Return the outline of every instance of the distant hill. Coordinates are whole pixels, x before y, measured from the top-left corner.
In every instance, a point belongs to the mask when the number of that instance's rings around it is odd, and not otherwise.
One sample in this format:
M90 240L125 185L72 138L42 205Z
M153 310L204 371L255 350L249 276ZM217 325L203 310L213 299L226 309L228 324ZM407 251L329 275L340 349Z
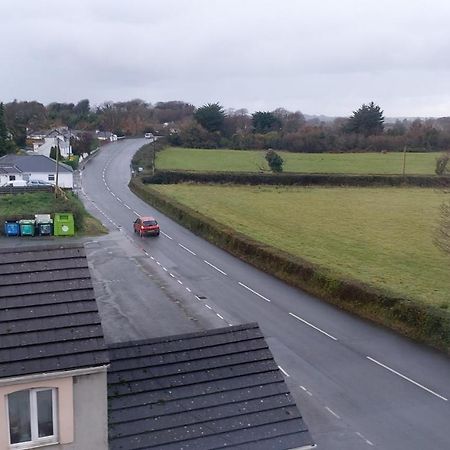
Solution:
M321 115L312 115L304 114L305 120L308 121L330 122L334 121L337 117Z
M385 117L385 123L394 123L398 120L402 121L405 120L411 122L417 119L423 120L427 120L432 119L430 120L446 121L450 120L450 118L446 117L439 117L441 118L433 117L411 117L401 116L399 117ZM304 114L305 120L312 122L331 122L338 118L346 117L348 116L334 116L318 115L314 115Z

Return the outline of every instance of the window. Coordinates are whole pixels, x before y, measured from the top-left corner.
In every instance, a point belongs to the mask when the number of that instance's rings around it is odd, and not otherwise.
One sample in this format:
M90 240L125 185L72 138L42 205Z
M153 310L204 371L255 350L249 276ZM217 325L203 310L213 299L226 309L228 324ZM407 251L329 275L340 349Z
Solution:
M53 174L49 174L48 177L48 181L55 181L55 175Z
M9 181L13 181L16 180L16 176L14 175L9 175Z
M8 395L8 411L10 442L12 448L24 449L30 446L42 445L57 442L56 417L56 403L57 389L53 388L43 388L41 389L34 389L17 391Z

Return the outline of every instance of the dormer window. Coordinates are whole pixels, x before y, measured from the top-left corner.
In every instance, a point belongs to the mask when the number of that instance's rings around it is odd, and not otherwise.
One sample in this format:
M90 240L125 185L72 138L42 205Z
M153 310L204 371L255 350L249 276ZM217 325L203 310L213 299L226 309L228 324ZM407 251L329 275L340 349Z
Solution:
M25 449L41 445L51 444L57 442L57 422L56 405L57 389L53 388L44 388L40 389L31 389L18 391L11 393L7 396L7 402L10 444L12 449Z

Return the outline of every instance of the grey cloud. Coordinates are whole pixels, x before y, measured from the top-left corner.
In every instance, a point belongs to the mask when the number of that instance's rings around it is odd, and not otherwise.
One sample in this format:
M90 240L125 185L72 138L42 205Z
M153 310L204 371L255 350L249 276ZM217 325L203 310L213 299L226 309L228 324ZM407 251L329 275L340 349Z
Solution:
M387 115L448 115L450 100L446 90L449 68L449 35L450 3L445 0L411 1L311 0L206 0L132 1L68 0L64 2L50 0L35 2L18 0L0 3L0 35L4 70L0 71L0 101L35 99L47 103L54 101L75 101L87 97L94 103L125 100L138 97L151 102L177 99L191 102L198 106L209 101L219 101L227 108L270 109L281 107L319 114L346 115L362 103L372 100L379 102Z

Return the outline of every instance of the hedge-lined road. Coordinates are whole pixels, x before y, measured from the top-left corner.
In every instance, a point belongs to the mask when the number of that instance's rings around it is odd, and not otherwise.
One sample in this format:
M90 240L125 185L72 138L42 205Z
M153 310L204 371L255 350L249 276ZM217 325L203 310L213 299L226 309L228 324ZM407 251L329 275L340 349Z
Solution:
M450 449L450 360L445 356L350 315L295 289L253 268L194 235L137 198L127 187L130 175L130 160L135 151L146 142L143 138L123 141L106 146L86 165L82 179L86 205L112 230L122 234L122 245L141 252L154 274L148 280L149 292L154 292L155 284L169 287L177 293L177 305L192 316L201 311L203 321L217 326L257 321L260 325L298 403L318 448L358 450L365 448L400 449ZM162 232L159 238L139 238L133 234L132 223L138 213L158 217ZM167 329L167 335L181 332L169 317L160 315L142 322L141 335L151 336L152 322ZM129 319L123 311L114 324L119 335ZM138 303L133 297L119 299L129 312ZM115 265L110 263L110 271L123 272L123 258ZM129 258L129 265L135 264L135 259Z

